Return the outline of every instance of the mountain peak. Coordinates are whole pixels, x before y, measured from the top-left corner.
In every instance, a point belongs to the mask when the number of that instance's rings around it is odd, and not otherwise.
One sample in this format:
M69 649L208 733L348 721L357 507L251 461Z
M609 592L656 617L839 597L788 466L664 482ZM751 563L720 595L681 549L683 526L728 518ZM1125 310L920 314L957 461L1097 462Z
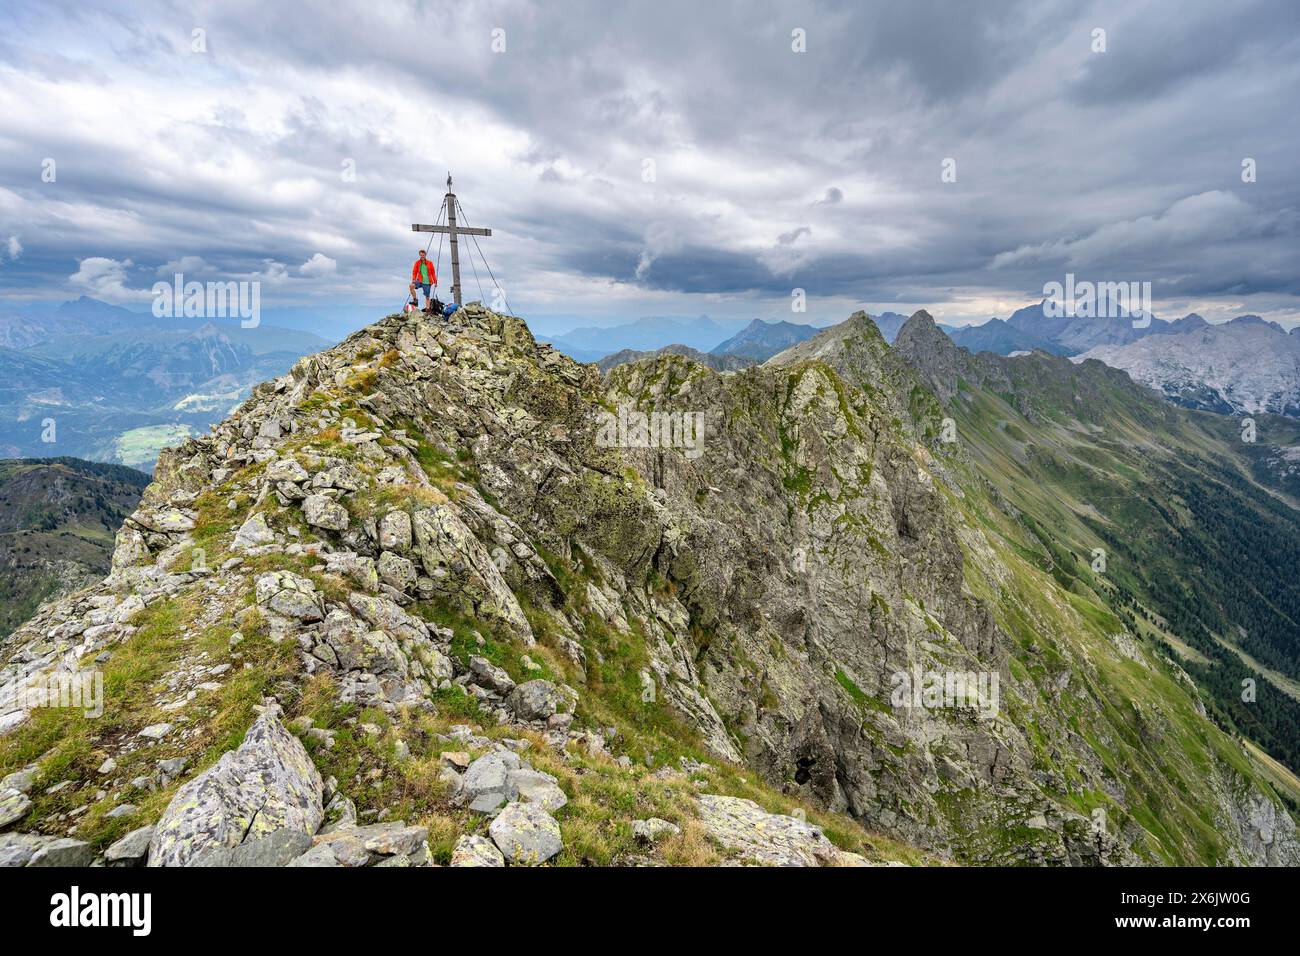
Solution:
M715 355L732 355L759 361L763 361L789 347L813 337L818 331L812 326L784 321L768 322L757 318L735 335L714 347L710 352Z

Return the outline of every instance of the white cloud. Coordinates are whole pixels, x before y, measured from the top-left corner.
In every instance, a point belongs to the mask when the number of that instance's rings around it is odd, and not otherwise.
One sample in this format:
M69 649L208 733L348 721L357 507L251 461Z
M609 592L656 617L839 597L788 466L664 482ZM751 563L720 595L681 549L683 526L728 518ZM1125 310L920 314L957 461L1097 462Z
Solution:
M172 260L160 266L156 272L156 276L169 278L177 274L188 275L194 275L208 272L211 268L201 256L188 255Z
M663 255L674 253L682 248L681 238L672 224L660 221L653 223L646 229L642 248L635 271L636 279L644 279L655 260Z
M281 284L289 278L288 267L272 259L263 259L265 269L261 271L255 271L248 278L270 284Z
M126 270L134 265L130 260L118 260L101 257L90 257L80 261L78 272L67 279L71 285L99 299L114 303L135 301L152 298L152 293L145 289L132 289L127 286Z
M320 253L315 253L312 257L302 264L298 270L300 274L314 278L319 278L332 275L337 271L337 261Z
M7 243L7 249L8 257L11 261L19 258L23 252L23 247L17 236L13 235L8 238Z

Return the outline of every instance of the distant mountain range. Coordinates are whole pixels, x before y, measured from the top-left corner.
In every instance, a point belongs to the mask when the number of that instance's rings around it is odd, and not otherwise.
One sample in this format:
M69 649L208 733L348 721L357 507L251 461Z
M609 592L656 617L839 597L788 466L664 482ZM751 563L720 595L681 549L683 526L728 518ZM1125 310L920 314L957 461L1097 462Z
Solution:
M58 453L151 469L159 448L200 430L228 415L256 383L284 374L299 357L327 348L330 342L309 332L264 325L245 330L237 320L156 318L85 297L54 307L36 306L0 311L0 456L37 457Z
M744 327L744 320L714 320L704 315L694 319L670 317L643 317L633 322L607 327L580 327L548 339L554 347L578 361L593 362L623 350L653 351L668 345L685 345L705 353Z
M641 351L625 349L601 359L597 364L602 373L623 364L666 355L675 355L684 357L718 371L733 371L756 364L755 359L737 355L721 355L702 352L688 346L673 344L653 351Z
M892 344L901 328L908 320L907 316L892 312L886 312L871 316L885 341Z
M785 321L771 322L756 319L735 335L711 349L713 355L734 356L760 362L792 346L811 338L821 330L806 324L798 324Z
M973 353L988 352L1005 355L1042 351L1079 360L1094 359L1129 373L1134 380L1156 390L1177 404L1231 415L1270 412L1300 417L1300 331L1289 334L1280 326L1249 314L1214 326L1194 312L1172 322L1153 317L1147 326L1134 327L1132 317L1047 316L1042 302L1017 311L1005 320L995 318L979 326L939 326L954 343Z
M1300 331L1287 332L1279 326L1250 314L1219 325L1189 325L1181 333L1146 337L1123 345L1100 345L1074 357L1076 362L1094 359L1127 372L1135 381L1158 391L1176 404L1227 414L1257 414L1268 412L1300 418Z
M1004 355L1038 349L1057 355L1072 356L1100 346L1127 344L1153 335L1176 334L1204 327L1209 323L1194 313L1172 322L1153 317L1147 326L1134 328L1132 316L1112 317L1053 316L1046 314L1045 300L1016 311L1005 320L994 318L979 326L939 326L957 344L974 353L986 351Z

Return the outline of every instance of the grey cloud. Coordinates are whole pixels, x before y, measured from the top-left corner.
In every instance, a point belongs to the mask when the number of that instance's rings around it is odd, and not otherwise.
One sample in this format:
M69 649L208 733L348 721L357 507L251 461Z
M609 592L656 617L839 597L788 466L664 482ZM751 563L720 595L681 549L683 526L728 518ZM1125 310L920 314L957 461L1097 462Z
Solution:
M0 16L0 63L57 103L59 83L89 82L152 107L199 88L213 94L166 132L166 144L57 115L10 121L0 145L0 235L22 233L26 255L5 268L6 294L47 292L78 271L77 258L134 262L128 283L190 255L222 274L249 274L271 260L289 268L289 293L363 297L399 281L412 247L408 221L435 216L448 167L472 218L495 229L484 248L521 311L540 297L590 296L576 309L639 308L636 296L697 295L783 299L796 284L817 295L874 301L940 302L973 292L1030 298L1067 266L1148 275L1171 295L1268 296L1296 311L1294 254L1300 186L1295 170L1297 78L1285 59L1299 16L1293 4L1260 0L1251 4L1086 2L697 4L680 1L618 6L592 2L555 7L520 2L369 4L364 12L314 10L307 30L299 7L237 1L202 10L210 54L196 58L187 51L192 14L169 4L138 3L109 14L84 4L7 6ZM41 191L31 157L60 156L59 188ZM306 283L293 273L318 254L338 263ZM1096 25L1108 27L1108 53L1088 54L1088 33ZM613 282L630 305L602 306L598 291ZM1258 159L1259 182L1240 182L1241 157ZM957 158L958 182L940 182L941 159ZM808 53L790 51L792 28L807 30ZM490 30L507 30L507 53L491 53ZM657 182L640 181L643 159L656 160ZM356 161L357 182L341 182L342 159Z

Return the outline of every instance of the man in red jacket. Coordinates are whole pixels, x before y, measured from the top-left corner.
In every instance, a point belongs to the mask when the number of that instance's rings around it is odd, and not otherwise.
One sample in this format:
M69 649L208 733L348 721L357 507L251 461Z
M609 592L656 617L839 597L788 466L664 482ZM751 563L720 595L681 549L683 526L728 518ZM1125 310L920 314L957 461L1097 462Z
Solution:
M415 289L419 288L424 293L426 305L424 309L426 313L432 312L432 290L437 284L437 277L433 262L427 259L425 251L420 249L418 258L413 265L410 292L412 300L417 302Z

